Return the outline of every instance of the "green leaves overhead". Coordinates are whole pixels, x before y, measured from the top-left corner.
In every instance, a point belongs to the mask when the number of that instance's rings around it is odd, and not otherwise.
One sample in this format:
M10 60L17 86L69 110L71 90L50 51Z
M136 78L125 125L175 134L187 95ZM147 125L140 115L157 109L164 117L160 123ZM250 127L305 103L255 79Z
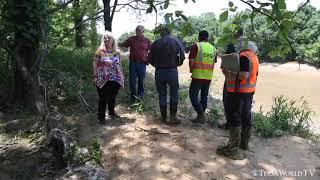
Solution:
M231 1L229 1L229 7L233 7L234 5L235 4Z
M286 9L286 4L285 0L278 0L274 2L277 3L280 10L281 9Z
M224 12L220 14L219 18L220 22L223 22L227 20L228 18L229 11L228 13L228 11L224 11Z

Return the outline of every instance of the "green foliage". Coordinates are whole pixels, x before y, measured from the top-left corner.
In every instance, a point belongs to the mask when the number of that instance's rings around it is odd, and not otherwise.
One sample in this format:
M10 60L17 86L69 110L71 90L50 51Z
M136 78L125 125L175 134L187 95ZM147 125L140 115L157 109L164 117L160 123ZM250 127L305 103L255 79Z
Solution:
M55 102L59 104L70 105L80 102L78 95L80 93L85 89L92 86L92 63L94 51L92 51L89 49L77 49L73 50L68 48L58 48L51 52L48 56L48 60L41 75L46 81L47 90L47 94L50 98L52 102Z
M58 69L59 70L63 72L73 74L71 75L77 76L83 78L87 78L87 77L91 78L92 66L92 62L94 55L94 51L91 50L86 48L82 49L72 49L68 48L64 47L66 48L58 48L52 51L48 56L48 60L47 64L48 68Z
M138 99L136 100L138 101L131 106L135 109L136 113L141 114L143 114L147 109L145 102L143 101L144 100L136 96L135 98Z
M47 2L38 0L32 0L28 1L18 2L12 1L8 1L7 7L8 9L7 15L8 19L7 19L9 23L6 25L11 26L9 29L13 29L15 33L15 37L20 39L20 42L22 39L29 43L37 42L37 41L42 38L40 33L45 29L47 22L46 18L47 16Z
M12 74L10 70L10 63L9 61L7 52L2 49L0 49L0 89L5 89L11 87L12 82L10 81Z
M76 166L84 164L84 163L89 161L93 164L98 166L102 166L102 158L103 152L100 144L96 139L90 147L82 147L78 145L74 144L68 149L66 154L64 158L69 166Z
M290 100L284 96L274 97L274 102L271 110L265 114L262 113L262 108L260 108L260 112L256 113L254 117L254 126L258 134L264 137L269 137L281 135L287 133L304 137L308 137L312 134L309 123L311 122L311 117L315 114L310 109L307 103L303 98L303 97L297 100Z
M220 119L224 116L223 107L220 106L215 104L216 105L211 106L213 107L209 109L209 115L207 119L210 122L216 123Z
M320 31L318 30L320 27L320 11L315 9L315 7L309 6L310 5L306 6L297 14L295 23L292 31L290 34L293 40L293 45L297 50L298 58L304 60L309 63L314 64L319 66L320 64L320 51L319 47L320 37Z
M227 20L228 18L228 11L223 11L225 12L221 13L219 17L221 23L222 22L223 22Z
M179 101L184 102L189 98L189 90L187 89L181 89L183 90L179 90Z

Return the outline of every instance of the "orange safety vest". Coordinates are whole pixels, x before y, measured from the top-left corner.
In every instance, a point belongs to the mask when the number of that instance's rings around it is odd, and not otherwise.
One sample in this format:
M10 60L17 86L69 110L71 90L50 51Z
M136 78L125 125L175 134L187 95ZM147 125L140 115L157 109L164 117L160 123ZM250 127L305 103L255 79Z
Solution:
M236 80L227 80L226 82L227 88L227 92L246 93L250 93L255 92L257 79L259 67L259 60L256 54L256 53L249 49L240 52L240 57L243 56L249 59L249 75L247 79L243 80L239 80L239 78L237 74Z

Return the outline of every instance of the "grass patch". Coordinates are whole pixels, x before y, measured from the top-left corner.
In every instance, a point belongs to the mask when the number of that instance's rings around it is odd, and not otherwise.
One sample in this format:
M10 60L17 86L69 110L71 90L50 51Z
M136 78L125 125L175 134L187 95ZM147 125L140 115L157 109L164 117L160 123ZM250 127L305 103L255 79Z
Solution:
M223 108L222 106L218 104L214 104L209 110L208 112L208 116L207 120L212 123L217 123L219 119L222 119L224 115Z
M311 130L310 124L311 118L315 113L310 109L306 100L302 96L299 100L288 99L282 95L274 98L272 107L270 111L264 114L261 107L259 112L254 115L254 126L258 134L263 137L272 137L281 135L286 134L296 135L304 138L308 138L314 136Z

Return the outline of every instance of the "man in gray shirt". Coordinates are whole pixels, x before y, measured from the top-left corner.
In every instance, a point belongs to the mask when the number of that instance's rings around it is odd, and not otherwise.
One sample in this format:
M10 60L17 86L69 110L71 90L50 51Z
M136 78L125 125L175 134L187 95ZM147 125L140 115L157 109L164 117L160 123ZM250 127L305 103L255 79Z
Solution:
M155 82L156 86L159 96L159 103L161 115L161 121L165 122L168 124L180 124L180 120L176 118L178 103L178 92L179 88L178 73L177 66L181 66L185 57L184 53L184 49L181 43L170 35L170 30L163 26L161 33L161 38L156 41L151 45L151 49L149 53L149 61L151 65L155 67ZM170 88L170 118L167 122L167 84Z

